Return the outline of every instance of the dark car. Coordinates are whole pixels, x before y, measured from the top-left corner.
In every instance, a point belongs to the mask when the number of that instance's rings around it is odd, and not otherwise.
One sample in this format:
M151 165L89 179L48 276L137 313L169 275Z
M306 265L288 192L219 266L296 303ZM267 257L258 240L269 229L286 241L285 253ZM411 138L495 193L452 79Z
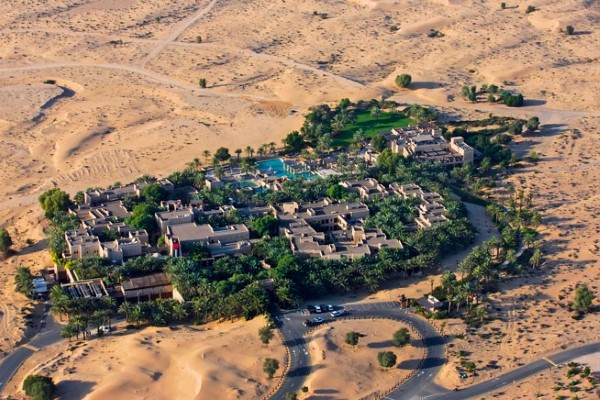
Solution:
M331 305L321 304L320 307L323 312L329 311L333 311L333 306Z
M310 313L315 313L316 311L315 306L311 305L307 305L307 309L309 312Z
M303 323L304 326L309 327L314 325L314 322L312 320L308 319L306 319Z

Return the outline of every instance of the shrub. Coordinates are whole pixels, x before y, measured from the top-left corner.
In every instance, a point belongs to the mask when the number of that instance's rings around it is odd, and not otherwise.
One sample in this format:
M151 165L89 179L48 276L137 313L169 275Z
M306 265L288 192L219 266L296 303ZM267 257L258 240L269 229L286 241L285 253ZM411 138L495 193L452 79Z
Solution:
M13 243L9 233L8 232L5 228L0 228L0 252L7 254L9 250Z
M569 35L573 35L575 33L575 29L572 25L568 25L567 27L566 25L566 29L565 32Z
M526 10L526 12L527 14L536 11L536 10L535 6L529 5Z
M393 367L396 363L397 359L396 355L392 352L389 351L385 352L379 352L377 356L378 361L380 365L384 368L389 368Z
M360 335L359 333L355 331L351 331L351 332L346 333L345 339L345 343L346 343L354 347L355 346L357 345L359 341Z
M501 9L506 9L506 5L507 6L505 2L502 2L501 5Z
M271 380L275 373L279 368L279 364L278 360L270 358L266 358L263 364L263 370Z
M399 346L397 347L402 347L409 343L411 338L410 334L407 328L403 327L394 333L392 341L393 341L394 345Z
M199 86L202 88L206 88L207 86L207 82L205 78L200 78L199 81Z
M23 384L23 390L25 391L26 395L32 398L32 400L48 400L52 399L55 390L55 386L52 379L49 377L38 375L28 375Z
M395 82L400 88L407 88L410 84L412 80L412 79L411 75L407 74L401 74L396 77Z

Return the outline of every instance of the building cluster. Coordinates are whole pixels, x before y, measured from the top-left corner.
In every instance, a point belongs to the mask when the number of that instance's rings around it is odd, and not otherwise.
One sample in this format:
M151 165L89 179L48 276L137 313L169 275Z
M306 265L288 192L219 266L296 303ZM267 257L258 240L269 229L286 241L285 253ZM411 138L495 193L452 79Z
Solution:
M301 258L316 257L326 259L351 259L358 258L375 253L382 248L403 249L401 241L388 239L382 231L377 229L368 229L364 227L364 221L369 215L369 209L364 203L342 203L328 199L315 202L305 203L290 202L272 206L279 223L280 234L284 236L289 240L292 251Z
M153 247L148 232L128 226L125 221L132 214L124 205L125 196L140 196L144 184L134 184L115 189L91 191L85 194L85 203L70 211L81 223L81 228L65 232L66 250L63 255L66 260L79 260L87 257L96 256L107 259L113 264L120 264L129 259L149 254L160 258L161 253L176 257L189 255L200 246L208 260L224 256L237 256L250 253L253 244L257 239L252 239L249 228L242 223L219 226L198 222L216 219L225 220L233 211L243 219L273 215L277 218L280 234L288 239L293 252L302 258L314 257L331 260L354 259L374 254L384 248L403 249L402 242L389 238L380 230L365 227L365 221L371 212L364 202L344 202L327 199L305 203L289 202L266 207L238 208L230 204L214 209L207 208L200 200L194 200L195 188L174 188L170 182L164 180L157 183L181 199L164 201L154 216L158 234L164 238L164 245ZM101 297L111 295L125 300L140 299L146 300L159 297L178 298L177 290L173 288L166 274L162 273L128 279L115 287L107 287L102 279L80 280L75 270L58 266L56 272L57 278L70 281L63 285L68 294L75 298ZM350 180L339 183L364 201L393 196L420 199L419 216L415 222L415 227L428 228L446 219L442 198L438 194L426 192L416 185L383 185L371 178L360 180Z
M449 143L443 136L441 129L435 125L429 124L419 124L414 127L400 128L394 128L389 131L379 133L386 138L392 151L405 157L409 157L418 162L427 161L436 162L440 162L444 165L451 167L472 163L474 159L476 152L472 147L465 143L463 137L452 137ZM375 163L377 154L366 150L364 156L365 160L370 163Z

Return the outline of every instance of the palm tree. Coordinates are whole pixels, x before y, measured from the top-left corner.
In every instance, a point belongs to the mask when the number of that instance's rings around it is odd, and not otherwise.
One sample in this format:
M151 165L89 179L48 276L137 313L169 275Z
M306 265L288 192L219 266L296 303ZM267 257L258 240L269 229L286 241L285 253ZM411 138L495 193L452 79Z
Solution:
M252 157L254 153L254 149L250 146L247 146L245 149L245 150L247 157Z
M276 144L275 142L271 142L268 144L270 151L270 152L274 154L276 151Z
M203 153L203 155L205 159L205 164L209 164L209 160L211 155L211 152L208 150L204 150Z
M181 321L185 320L186 317L187 319L188 313L187 308L186 308L184 303L179 303L179 302L173 305L172 314L173 318L177 321Z
M380 107L379 107L375 105L370 110L370 115L378 120L382 113Z
M338 114L336 114L333 118L331 123L331 127L336 130L340 130L344 128L346 124L342 115Z
M264 157L264 156L266 152L265 146L263 145L262 145L258 148L257 152L259 156L260 157Z
M242 152L242 149L238 149L240 148L237 149L234 151L237 156L237 160L239 161L240 160L240 156Z
M130 317L131 313L133 307L132 304L126 301L119 306L118 311L120 313L124 313L127 321L130 321Z
M76 328L70 323L68 323L68 324L62 327L60 331L60 333L61 337L66 338L70 341L71 341L72 337L76 335L78 336L78 332Z
M535 248L529 262L533 269L538 268L541 263L543 259L543 254L540 248L539 247L535 247Z

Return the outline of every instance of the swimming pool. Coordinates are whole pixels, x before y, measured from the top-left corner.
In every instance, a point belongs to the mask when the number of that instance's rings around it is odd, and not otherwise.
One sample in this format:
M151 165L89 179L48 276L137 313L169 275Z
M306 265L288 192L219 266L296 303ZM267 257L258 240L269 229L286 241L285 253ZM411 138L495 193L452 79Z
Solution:
M301 167L296 167L295 170L290 166L286 167L284 160L277 158L278 159L273 159L257 162L257 167L260 172L272 176L276 176L280 178L284 177L293 178L299 178L310 179L316 177L312 172L300 170Z

